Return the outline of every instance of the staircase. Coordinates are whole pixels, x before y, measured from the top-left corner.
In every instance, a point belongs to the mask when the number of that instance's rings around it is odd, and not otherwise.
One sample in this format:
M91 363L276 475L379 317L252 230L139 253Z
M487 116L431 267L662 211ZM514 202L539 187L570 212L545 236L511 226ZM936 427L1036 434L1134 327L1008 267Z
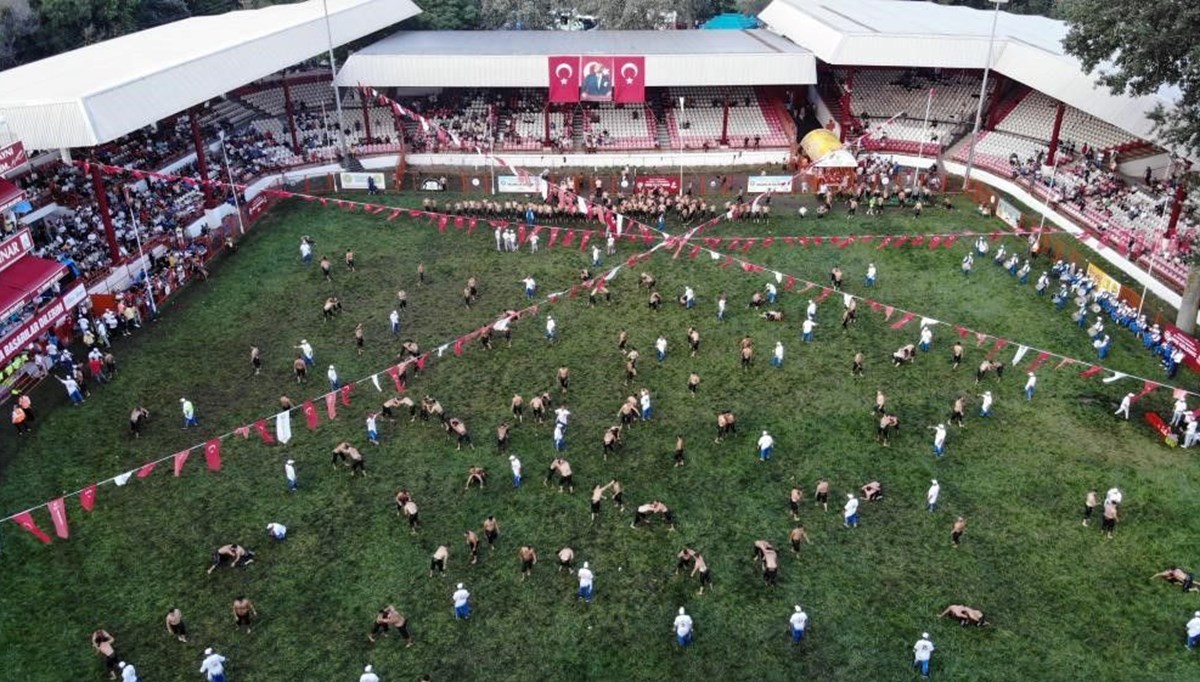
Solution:
M249 101L238 95L230 95L228 100L235 102L244 108L254 113L253 119L268 118L276 118L276 115L264 109L253 104Z
M660 149L664 150L671 149L672 145L666 111L661 98L653 98L648 101L648 105L654 116L656 130L655 135L655 139Z
M573 149L582 150L584 145L585 132L584 127L585 122L584 117L584 110L582 106L576 106L573 110L571 119L572 131L572 141Z

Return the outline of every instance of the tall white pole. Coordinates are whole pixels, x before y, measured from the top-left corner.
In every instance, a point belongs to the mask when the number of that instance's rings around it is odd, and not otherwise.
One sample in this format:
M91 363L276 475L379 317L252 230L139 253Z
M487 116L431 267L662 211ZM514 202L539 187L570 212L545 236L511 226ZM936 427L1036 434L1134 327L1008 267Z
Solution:
M1008 0L991 0L995 5L984 70L978 104L973 129L970 139L968 156L963 179L963 190L967 189L974 160L975 151L982 120L982 113L986 98L988 81L993 57L995 35L1001 4L1007 4Z
M157 317L157 307L154 299L153 290L148 269L148 259L144 256L140 236L140 227L133 209L129 193L128 184L122 187L127 209L133 229L138 252L139 261L142 265L143 276L149 305L152 313Z
M918 153L918 161L923 160L923 154L924 140L928 137L929 121L931 114L931 109L934 92L934 88L930 88L927 100L927 105L924 118L921 138L919 142ZM915 191L917 187L917 179L920 169L920 163L913 174L912 188Z
M330 61L331 83L335 97L335 102L337 114L338 130L341 151L344 157L348 156L349 152L344 131L344 124L342 106L340 94L335 82L337 73L328 7L328 0L322 0L327 38L328 55Z
M234 203L240 235L245 235L244 223L240 208L240 202L238 196L238 188L234 181L226 150L225 140L226 140L224 131L222 130L219 135L223 159L226 169L230 187L233 192Z

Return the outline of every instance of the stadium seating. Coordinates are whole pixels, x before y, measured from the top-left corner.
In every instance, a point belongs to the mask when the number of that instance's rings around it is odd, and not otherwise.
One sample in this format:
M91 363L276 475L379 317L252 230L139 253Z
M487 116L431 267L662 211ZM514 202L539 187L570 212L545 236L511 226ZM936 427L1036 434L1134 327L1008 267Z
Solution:
M787 147L791 143L774 107L764 105L753 87L714 88L692 87L688 88L670 88L664 99L668 128L672 148L698 149L705 146L714 147L720 145L724 118L724 97L729 99L728 141L735 147L754 146L756 139L759 147ZM686 98L682 110L678 107L680 97Z
M651 149L655 147L656 132L653 114L645 105L615 105L606 103L588 105L584 114L584 130L588 148L622 150Z
M1058 102L1048 96L1038 92L1030 92L995 126L995 130L1019 135L1047 142L1051 139ZM1130 142L1133 136L1075 108L1066 107L1060 131L1060 139L1080 145L1086 144L1092 148L1106 150Z

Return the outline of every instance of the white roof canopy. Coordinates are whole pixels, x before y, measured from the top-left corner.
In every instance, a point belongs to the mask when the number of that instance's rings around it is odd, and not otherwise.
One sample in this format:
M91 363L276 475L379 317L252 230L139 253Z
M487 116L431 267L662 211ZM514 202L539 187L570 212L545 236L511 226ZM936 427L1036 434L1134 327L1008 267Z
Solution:
M98 43L0 73L0 112L16 136L30 148L86 147L104 143L325 51L328 43L322 0L309 1L209 16L195 17ZM328 0L329 28L335 47L419 14L420 10L411 0Z
M820 60L833 65L983 69L987 62L993 11L898 0L774 0L759 16L770 28L811 49ZM996 30L992 66L997 72L1146 140L1157 139L1147 113L1160 104L1170 109L1178 97L1178 90L1166 88L1155 96L1131 97L1096 84L1096 76L1085 72L1079 59L1067 54L1061 44L1069 29L1064 22L1037 16L1017 15L1000 12Z
M766 30L609 31L401 31L351 55L337 76L337 85L351 87L363 84L378 87L548 87L547 57L557 55L613 56L645 56L647 86L788 85L816 83L815 59L810 51Z

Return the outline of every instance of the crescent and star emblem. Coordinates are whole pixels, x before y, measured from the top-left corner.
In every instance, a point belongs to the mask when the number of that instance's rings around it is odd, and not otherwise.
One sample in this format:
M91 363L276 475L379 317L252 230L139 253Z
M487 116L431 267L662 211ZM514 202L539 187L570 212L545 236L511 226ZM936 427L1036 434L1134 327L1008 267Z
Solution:
M560 78L560 82L564 85L568 84L569 80L573 75L573 69L570 64L563 62L558 65L555 69L555 75ZM562 73L565 68L566 72L566 76Z
M629 62L623 64L620 70L621 75L626 81L627 85L632 85L640 72L636 64ZM632 70L634 76L629 76L627 73L628 70Z

